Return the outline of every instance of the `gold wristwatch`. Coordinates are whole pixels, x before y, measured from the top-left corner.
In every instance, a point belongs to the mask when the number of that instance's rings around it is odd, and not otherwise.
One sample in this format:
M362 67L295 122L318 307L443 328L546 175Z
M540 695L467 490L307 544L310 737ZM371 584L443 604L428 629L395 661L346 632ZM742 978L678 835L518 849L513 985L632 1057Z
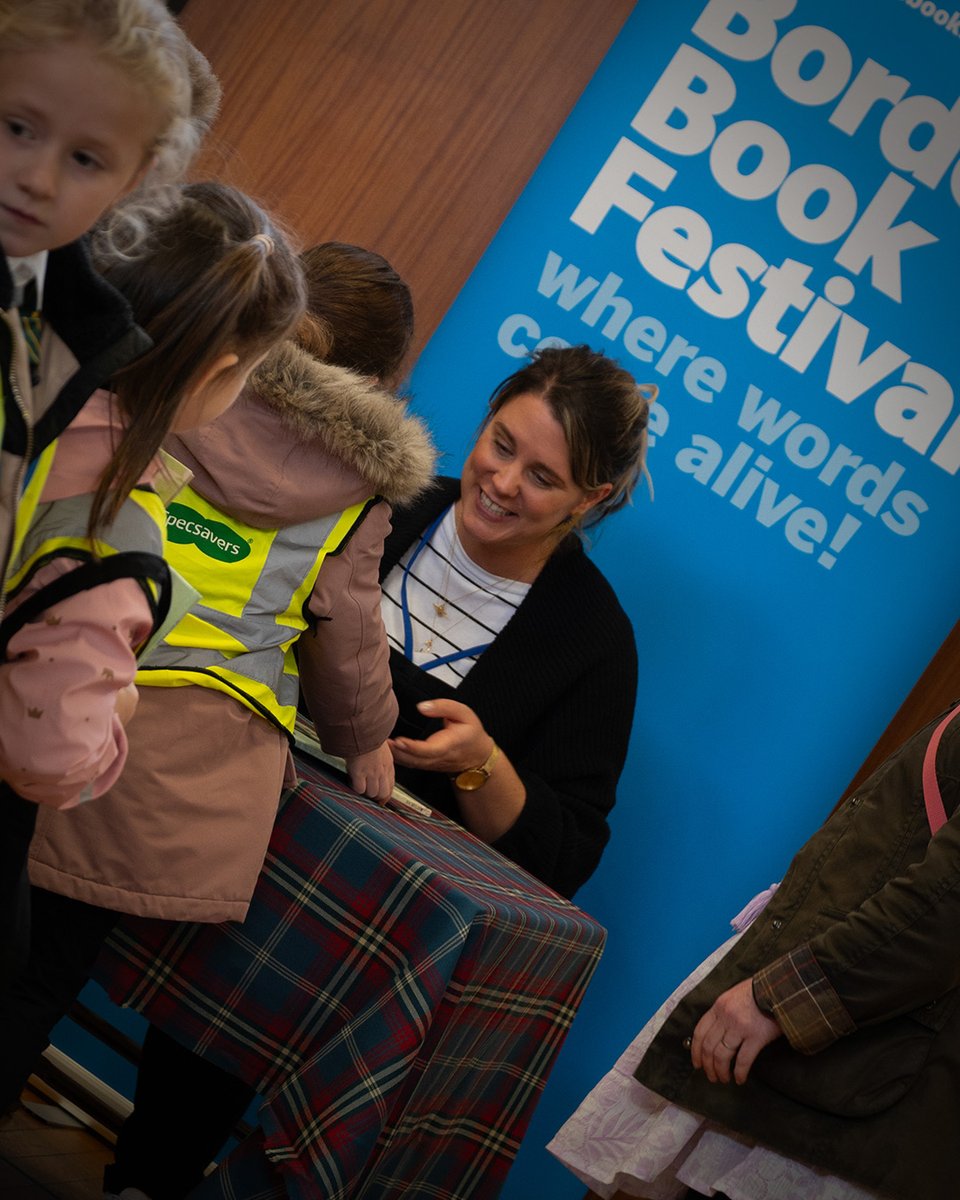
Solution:
M481 765L465 769L452 777L455 786L459 789L465 791L475 791L482 787L490 778L493 766L500 753L498 745L494 742L490 753L486 759Z

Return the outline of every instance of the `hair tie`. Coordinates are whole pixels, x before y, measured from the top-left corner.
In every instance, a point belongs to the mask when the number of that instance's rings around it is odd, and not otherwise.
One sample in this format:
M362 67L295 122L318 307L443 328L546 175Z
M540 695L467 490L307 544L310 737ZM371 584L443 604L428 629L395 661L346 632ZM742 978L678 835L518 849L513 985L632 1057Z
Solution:
M268 256L274 251L275 247L274 240L267 234L261 232L252 236L250 240L253 243L257 243L263 246L265 255Z

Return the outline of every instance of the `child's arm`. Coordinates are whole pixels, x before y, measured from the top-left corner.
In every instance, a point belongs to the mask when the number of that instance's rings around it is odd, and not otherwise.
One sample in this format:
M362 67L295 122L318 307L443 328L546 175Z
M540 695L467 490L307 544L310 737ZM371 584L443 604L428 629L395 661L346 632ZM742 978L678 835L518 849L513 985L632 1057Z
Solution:
M389 649L380 612L379 566L384 538L390 527L390 508L384 502L373 507L341 553L324 561L308 608L317 619L316 631L303 633L297 647L303 694L325 751L351 761L384 754L384 744L396 721L397 709L389 668ZM376 789L379 799L385 784L383 778ZM370 764L358 762L358 770L366 771Z
M133 650L150 634L152 616L141 587L132 579L122 579L82 592L51 606L38 620L26 623L9 641L6 663L0 668L0 776L25 798L57 807L67 807L106 792L120 775L128 746L117 709L118 696L133 681L137 666ZM61 560L42 569L31 582L30 593L74 565Z

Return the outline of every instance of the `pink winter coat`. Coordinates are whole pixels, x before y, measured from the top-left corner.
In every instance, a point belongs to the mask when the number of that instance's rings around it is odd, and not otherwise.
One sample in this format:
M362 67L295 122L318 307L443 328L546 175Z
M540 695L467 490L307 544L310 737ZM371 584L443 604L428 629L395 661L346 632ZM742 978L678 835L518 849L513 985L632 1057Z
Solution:
M266 851L287 765L288 739L276 727L225 694L196 686L142 688L137 713L127 728L131 749L123 778L98 804L41 820L31 849L30 874L33 884L118 911L168 919L215 921L243 919ZM170 439L166 448L195 473L191 486L213 504L249 524L268 529L305 521L377 495L396 503L416 495L430 479L434 454L425 430L394 397L347 371L322 364L288 343L262 365L251 388L213 425ZM390 512L384 502L374 506L340 554L324 562L308 607L318 621L315 635L305 632L297 645L302 681L321 740L329 752L346 755L375 748L389 735L396 717L386 640L380 617L378 567Z
M121 579L80 593L49 607L40 620L27 622L9 641L5 663L0 670L0 774L22 797L56 808L68 808L105 793L119 778L127 753L127 738L115 710L118 690L133 682L137 666L134 652L150 635L154 622L145 596L136 579ZM41 503L92 493L110 456L119 423L108 392L97 391L60 437L52 469L41 496ZM58 558L43 566L8 605L8 615L43 586L80 565L76 558ZM156 459L139 482L150 482L160 465Z

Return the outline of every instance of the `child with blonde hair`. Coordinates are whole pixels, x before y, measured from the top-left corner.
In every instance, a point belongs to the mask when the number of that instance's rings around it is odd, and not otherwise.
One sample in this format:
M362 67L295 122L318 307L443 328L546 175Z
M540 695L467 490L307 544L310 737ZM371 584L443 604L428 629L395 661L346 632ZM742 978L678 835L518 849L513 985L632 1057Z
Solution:
M0 0L0 297L0 618L6 602L6 576L44 488L58 438L101 383L150 347L149 339L135 324L127 301L93 271L83 237L108 209L130 192L180 177L213 120L220 89L205 59L189 42L161 0ZM0 980L10 970L25 936L22 862L36 813L6 787L0 797Z
M132 322L127 304L92 271L82 238L110 206L135 189L173 180L183 173L216 111L219 89L209 67L159 0L0 0L0 293L2 356L2 456L0 460L0 579L5 576L14 541L13 528L25 529L49 465L50 446L101 382L148 347L148 342Z

